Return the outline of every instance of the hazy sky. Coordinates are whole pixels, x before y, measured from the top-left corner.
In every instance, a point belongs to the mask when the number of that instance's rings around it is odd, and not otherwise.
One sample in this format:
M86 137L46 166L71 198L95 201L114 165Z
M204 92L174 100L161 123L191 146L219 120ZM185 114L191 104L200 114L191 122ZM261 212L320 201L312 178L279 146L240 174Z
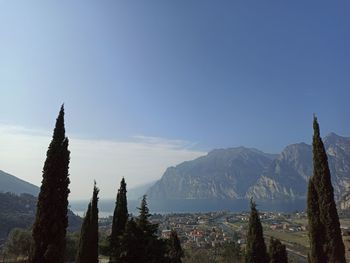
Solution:
M0 1L0 168L36 184L40 183L42 166L60 104L65 102L67 134L70 138L72 155L71 166L72 189L71 198L90 197L93 177L100 183L103 197L113 197L121 176L125 176L130 187L160 177L166 167L201 155L213 148L246 145L270 152L279 152L286 144L303 141L311 142L312 114L317 113L323 134L333 131L341 135L350 136L350 1L207 1L201 0L151 1L87 1Z

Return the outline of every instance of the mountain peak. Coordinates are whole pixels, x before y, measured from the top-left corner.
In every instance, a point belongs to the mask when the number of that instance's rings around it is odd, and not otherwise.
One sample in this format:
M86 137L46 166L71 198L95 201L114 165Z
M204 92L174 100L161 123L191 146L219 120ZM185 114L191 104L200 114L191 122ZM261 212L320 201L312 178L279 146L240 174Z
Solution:
M326 145L342 143L348 143L350 142L350 138L348 137L341 136L336 134L337 133L332 132L328 134L324 137L324 142Z

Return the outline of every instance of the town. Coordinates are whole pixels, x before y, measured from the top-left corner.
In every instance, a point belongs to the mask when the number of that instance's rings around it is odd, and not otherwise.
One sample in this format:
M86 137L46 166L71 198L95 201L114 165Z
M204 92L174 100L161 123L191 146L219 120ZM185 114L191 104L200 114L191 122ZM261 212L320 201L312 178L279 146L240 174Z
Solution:
M218 212L198 213L181 213L159 214L152 214L151 221L159 225L159 231L158 235L162 238L169 238L171 230L175 230L180 238L183 249L192 253L197 250L205 250L215 254L220 249L230 242L238 244L242 250L245 248L247 231L249 216L249 212L236 213L227 211L216 211ZM306 257L309 245L307 227L307 216L305 212L301 212L295 211L294 213L260 212L260 217L264 230L265 239L268 243L270 237L278 238L285 244L290 258L293 258L294 262L306 262ZM100 232L110 235L112 217L100 218ZM347 235L347 230L350 225L350 221L344 220L342 225L343 235Z

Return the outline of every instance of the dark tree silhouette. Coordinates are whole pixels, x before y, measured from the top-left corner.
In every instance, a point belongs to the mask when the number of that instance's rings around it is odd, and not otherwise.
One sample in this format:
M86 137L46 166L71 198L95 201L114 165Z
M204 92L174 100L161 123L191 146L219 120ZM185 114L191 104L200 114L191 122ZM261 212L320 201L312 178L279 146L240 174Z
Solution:
M80 236L78 251L76 259L76 263L99 263L98 256L98 196L99 190L96 186L96 182L95 181L93 191L93 195L88 207L82 226Z
M286 246L281 243L280 240L272 238L271 236L270 240L269 249L270 263L288 263L288 259L286 250Z
M124 234L128 218L127 200L126 193L127 193L125 180L126 179L122 178L119 189L117 194L116 205L113 216L112 229L110 240L110 263L121 262L119 261L121 250L120 251L121 243L121 238Z
M256 204L251 200L251 209L247 237L246 255L245 262L248 263L268 263L269 259L266 249L266 246L264 240L263 233L263 229L260 221L259 214L256 208Z
M319 262L338 263L345 263L345 250L341 234L339 219L334 198L334 193L331 181L331 176L328 164L328 160L322 139L321 140L319 125L316 117L314 115L313 126L314 131L313 138L313 174L309 181L308 194L308 215L310 231L309 234L311 251L308 259L313 263ZM320 255L324 255L324 257L318 256Z
M67 213L68 207L68 197L69 191L68 186L70 182L68 175L68 169L70 157L70 153L68 149L68 139L65 135L64 116L64 107L62 104L56 123L52 139L47 152L47 156L43 170L43 179L38 199L36 217L33 228L34 247L33 252L29 260L34 263L43 263L45 262L60 263L64 261L66 238L66 230L68 223Z

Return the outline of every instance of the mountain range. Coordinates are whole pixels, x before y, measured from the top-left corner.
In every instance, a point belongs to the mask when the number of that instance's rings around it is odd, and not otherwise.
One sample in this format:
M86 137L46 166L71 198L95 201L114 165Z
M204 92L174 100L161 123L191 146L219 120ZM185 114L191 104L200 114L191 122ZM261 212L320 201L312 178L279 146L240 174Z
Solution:
M161 200L170 202L176 200L186 201L191 200L246 200L252 197L260 202L267 201L281 201L285 202L306 199L308 178L312 175L312 146L304 143L288 145L280 154L268 154L256 149L242 147L214 150L203 156L192 161L188 161L167 169L161 178L147 192L149 199L155 202ZM331 133L324 138L324 143L330 167L335 196L338 201L349 191L350 181L350 138L340 136L335 133Z
M240 147L214 150L203 156L191 161L184 162L174 167L167 168L160 180L128 190L128 200L132 202L134 210L143 194L147 194L151 210L155 212L180 211L205 211L223 209L227 209L240 211L248 206L248 200L252 197L264 208L273 210L274 205L276 210L304 209L306 196L308 179L312 174L312 146L305 143L297 143L286 146L280 154L269 154L253 148ZM331 132L323 139L328 158L336 200L340 201L340 208L350 208L350 138L341 136ZM0 192L27 193L38 195L39 188L5 172L0 171ZM104 204L104 211L113 211L115 200L101 200L101 205ZM77 209L86 209L85 201L77 205ZM73 201L72 207L76 205Z

